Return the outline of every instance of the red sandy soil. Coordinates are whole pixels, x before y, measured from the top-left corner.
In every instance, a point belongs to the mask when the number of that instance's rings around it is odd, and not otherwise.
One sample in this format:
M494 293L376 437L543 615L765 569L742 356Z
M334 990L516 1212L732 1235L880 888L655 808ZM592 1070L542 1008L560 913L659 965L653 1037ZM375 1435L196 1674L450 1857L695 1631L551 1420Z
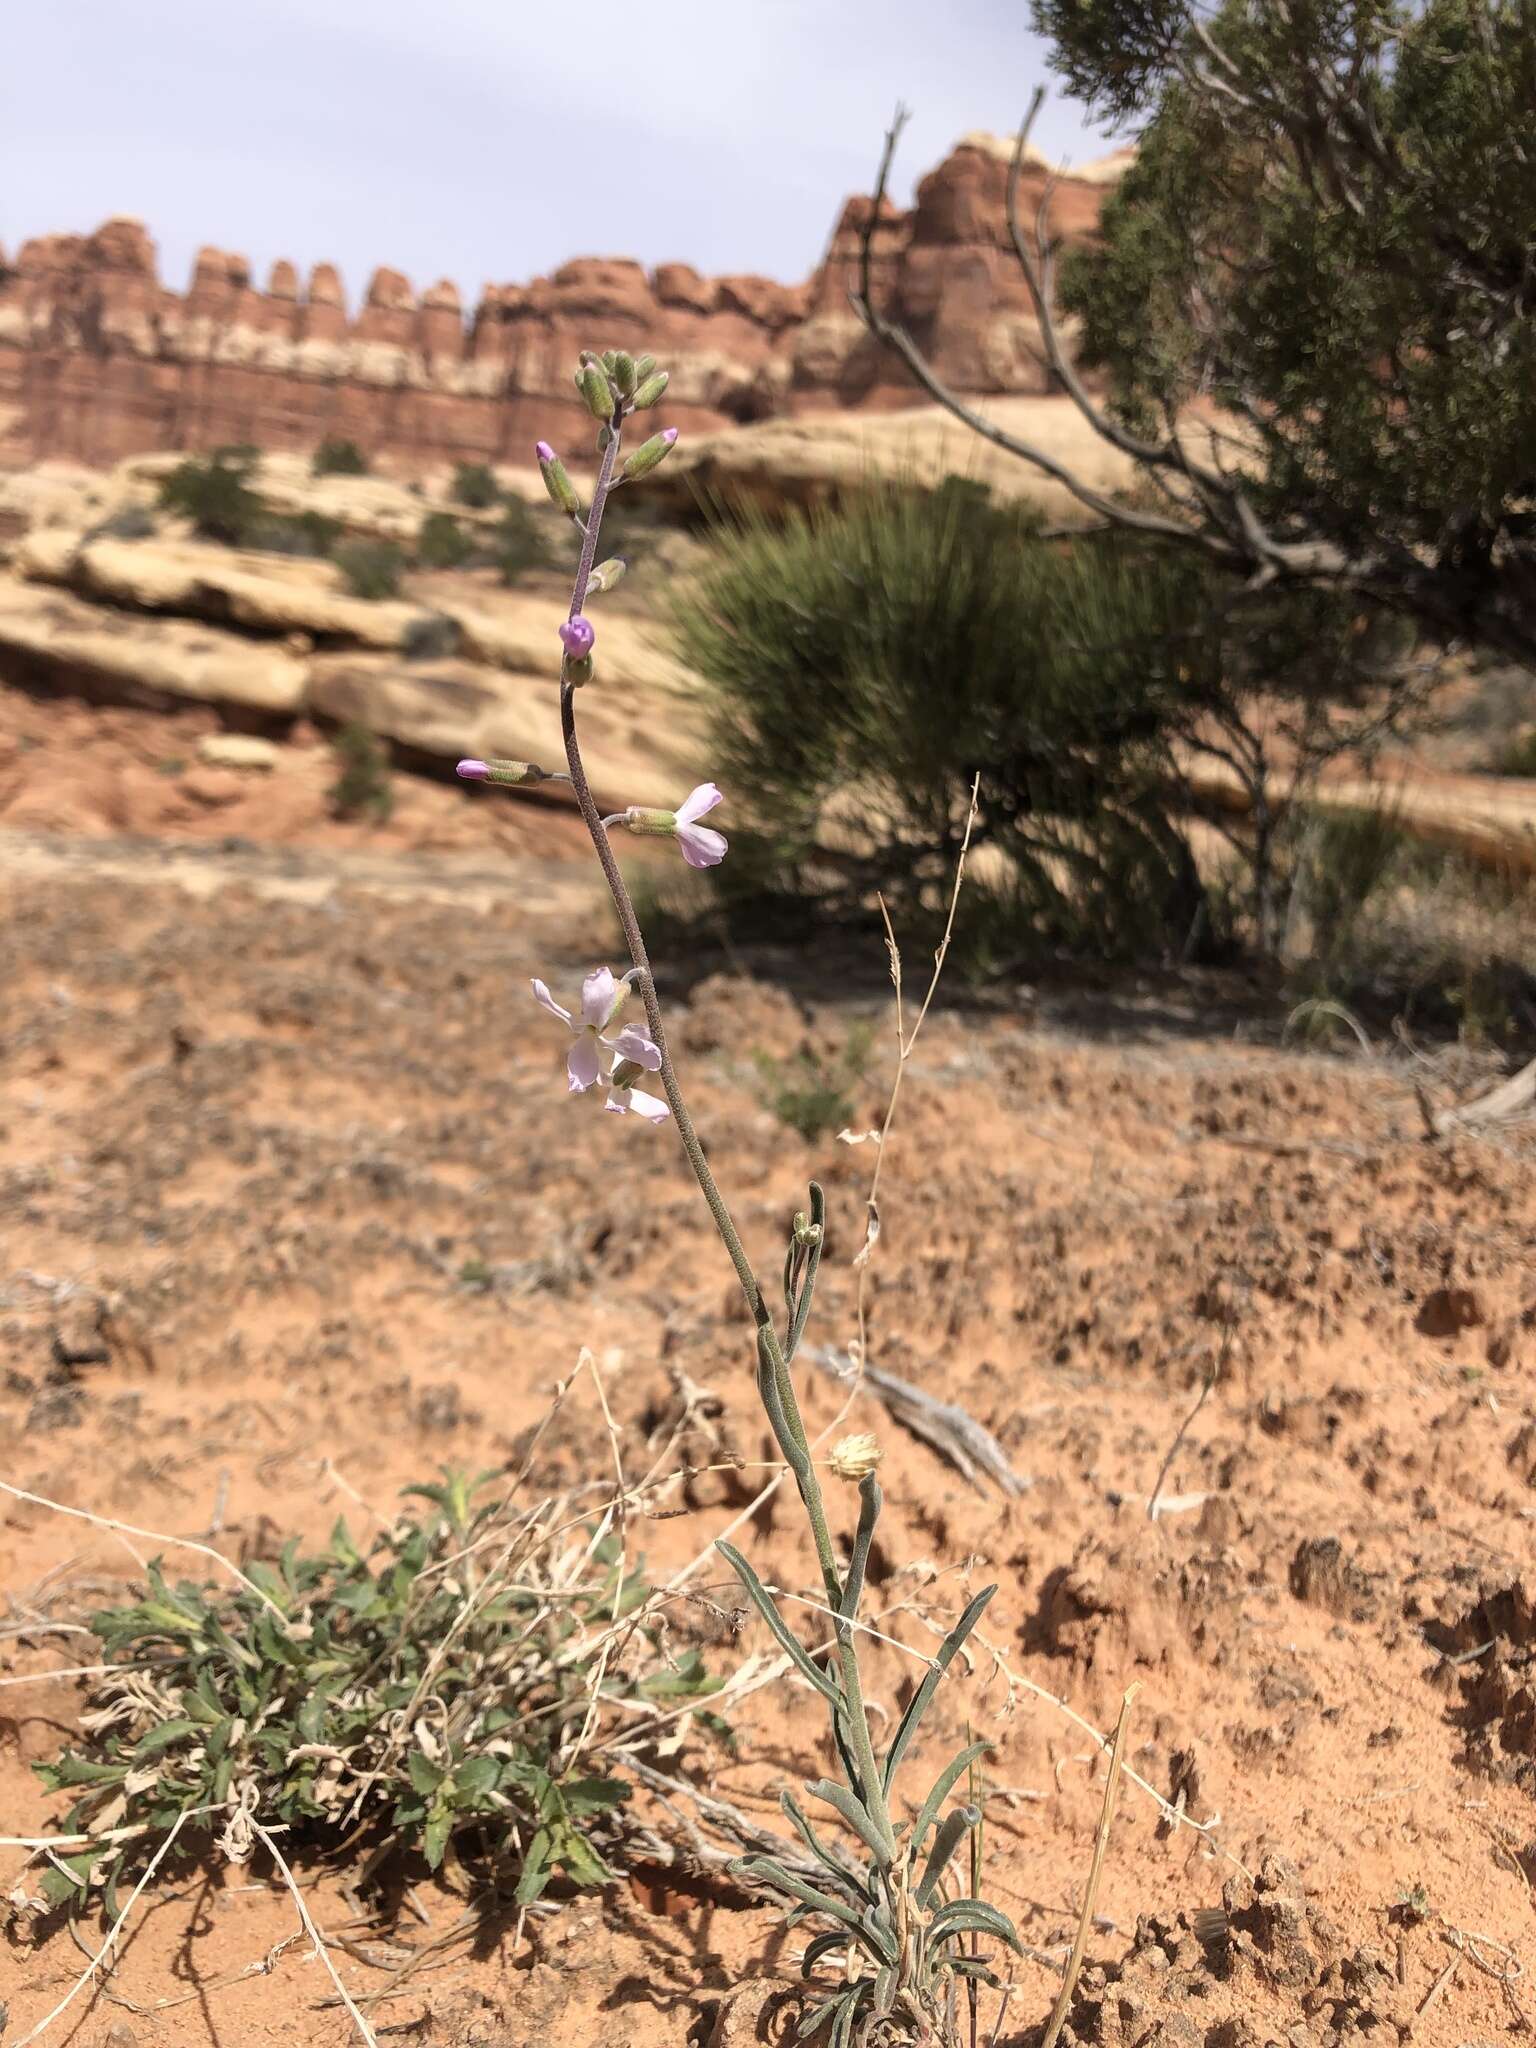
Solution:
M1102 1730L1139 1681L1127 1761L1196 1831L1125 1785L1068 2040L1186 2048L1506 2041L1530 2030L1536 1767L1536 1149L1529 1130L1425 1144L1409 1059L1288 1054L1240 986L1187 978L935 1010L906 1079L871 1280L871 1360L970 1411L1031 1484L1014 1500L970 1485L860 1394L850 1422L884 1441L887 1506L869 1576L882 1630L872 1689L888 1703L972 1589L997 1580L983 1654L927 1725L918 1763L933 1772L970 1725L995 1740L986 1879L1032 1949L1059 1951L1074 1932L1103 1786L1103 1754L1049 1694ZM772 1449L751 1388L749 1328L673 1137L565 1096L558 1030L528 1000L530 972L565 987L612 939L564 824L511 800L408 780L384 831L326 821L324 748L202 817L153 761L196 751L151 714L6 704L8 813L0 831L0 1478L39 1495L180 1537L206 1536L247 1557L290 1530L317 1539L355 1493L382 1509L439 1463L508 1469L585 1344L598 1358L629 1469L639 1469L678 1368L719 1397L722 1440L751 1465ZM535 1924L519 1948L501 1927L372 2013L415 2043L651 2048L775 2039L801 1938L735 1885L627 1880ZM803 962L793 995L745 974L697 981L662 963L684 1082L759 1271L773 1273L808 1176L828 1187L830 1238L810 1344L848 1347L871 1148L800 1140L774 1122L752 1054L841 1041L857 1008L881 1028L853 1125L876 1121L892 1078L887 997L840 998ZM91 2048L238 2048L350 2038L285 1892L261 1862L179 1878L134 1918L108 1985L81 1997L47 2038ZM28 1767L68 1741L83 1694L44 1673L89 1658L89 1640L0 1622L0 1706L0 1807L8 1834L34 1835L57 1809ZM68 1623L136 1577L135 1559L103 1531L12 1500L0 1507L0 1593ZM832 1762L815 1698L786 1682L739 1705L734 1759L691 1738L676 1766L773 1826L777 1793ZM85 1965L66 1929L32 1943L18 1924L0 1947L0 1992L19 2040ZM310 1905L354 1994L418 1927L360 1929L336 1874L305 1864ZM646 1529L658 1569L699 1556L751 1498L747 1473L693 1481L687 1511ZM598 1477L610 1448L588 1379L545 1440L540 1478ZM777 1498L742 1538L766 1577L805 1588L815 1571L800 1518ZM1036 2039L1057 1982L1049 1962L1018 1962L1001 2040ZM709 1654L729 1667L766 1644L718 1563L696 1583L736 1618ZM810 1362L800 1372L811 1430L833 1422L845 1392ZM1190 1916L1227 1901L1229 1942L1202 1948ZM461 1904L426 1880L417 1895L438 1928ZM1150 1521L1146 1502L1186 1421L1161 1489L1175 1509ZM493 1269L489 1293L460 1284L468 1259Z

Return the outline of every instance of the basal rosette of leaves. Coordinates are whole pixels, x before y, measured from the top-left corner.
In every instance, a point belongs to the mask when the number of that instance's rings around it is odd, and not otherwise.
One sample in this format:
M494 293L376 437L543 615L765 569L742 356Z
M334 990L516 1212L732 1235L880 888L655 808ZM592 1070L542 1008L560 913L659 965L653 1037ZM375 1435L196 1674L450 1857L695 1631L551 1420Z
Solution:
M241 1814L287 1830L287 1842L415 1854L532 1903L558 1872L577 1886L611 1881L628 1829L629 1783L591 1758L598 1639L627 1624L628 1650L602 1672L602 1701L703 1699L718 1687L695 1650L664 1657L657 1627L643 1612L652 1592L639 1569L624 1569L613 1542L551 1535L570 1521L559 1502L511 1512L501 1499L476 1505L483 1482L450 1472L440 1483L408 1488L429 1510L400 1518L363 1551L340 1520L326 1549L307 1554L291 1542L275 1564L251 1563L248 1588L172 1583L152 1564L144 1599L100 1612L92 1621L110 1666L79 1718L83 1741L37 1771L48 1787L75 1795L59 1832L97 1836L92 1847L56 1850L38 1876L42 1897L58 1906L98 1894L115 1918L116 1890L185 1814L208 1814L183 1826L174 1847L185 1863L217 1847L234 1861L251 1852Z

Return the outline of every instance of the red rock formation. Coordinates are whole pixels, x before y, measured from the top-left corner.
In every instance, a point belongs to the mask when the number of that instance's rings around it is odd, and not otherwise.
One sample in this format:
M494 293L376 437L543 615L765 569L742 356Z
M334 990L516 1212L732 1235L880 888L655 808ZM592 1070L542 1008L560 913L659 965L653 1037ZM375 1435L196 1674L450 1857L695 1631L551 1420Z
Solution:
M55 235L26 242L9 270L0 256L0 460L25 461L53 454L106 463L140 451L246 441L272 449L305 449L337 433L403 468L460 460L519 460L536 436L588 443L569 378L581 346L644 347L670 366L667 420L695 433L746 420L856 406L899 408L918 396L898 365L871 343L849 307L867 198L845 205L820 266L801 287L739 274L710 280L682 262L645 269L619 257L582 257L527 285L489 286L466 326L457 288L443 280L418 299L400 272L377 269L354 321L334 267L317 264L302 292L292 264L274 263L265 291L256 288L245 257L203 248L184 297L159 284L152 241L137 221L113 219L91 236ZM872 287L925 347L944 381L968 393L1045 390L1032 309L1008 241L1004 206L1008 147L991 137L968 137L920 186L909 214L886 205L874 236ZM1113 159L1056 185L1054 226L1069 243L1094 233L1103 191L1122 166ZM1024 218L1032 221L1045 172L1031 163L1022 182Z

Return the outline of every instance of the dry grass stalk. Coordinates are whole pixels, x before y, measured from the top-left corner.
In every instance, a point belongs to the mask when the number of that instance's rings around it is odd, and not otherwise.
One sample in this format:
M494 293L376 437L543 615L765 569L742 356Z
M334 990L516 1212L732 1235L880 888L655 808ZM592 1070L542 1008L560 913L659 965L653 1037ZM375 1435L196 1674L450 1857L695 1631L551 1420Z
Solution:
M1124 1693L1111 1750L1098 1828L1078 1928L1061 1986L1040 2048L1054 2048L1062 2029L1082 1965L1110 1835L1122 1768L1125 1738L1133 1705L1141 1686L1134 1682Z

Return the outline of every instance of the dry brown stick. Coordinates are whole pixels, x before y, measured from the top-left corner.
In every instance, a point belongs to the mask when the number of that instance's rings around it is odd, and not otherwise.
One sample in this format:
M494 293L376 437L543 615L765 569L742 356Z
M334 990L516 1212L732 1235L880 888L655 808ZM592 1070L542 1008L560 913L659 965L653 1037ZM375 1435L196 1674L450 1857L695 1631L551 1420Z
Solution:
M1434 1113L1435 1135L1443 1134L1459 1125L1477 1125L1515 1116L1530 1108L1536 1101L1536 1060L1532 1060L1514 1075L1484 1095L1470 1102L1445 1108Z
M309 1938L314 1952L330 1976L340 2000L353 2020L367 2048L378 2048L372 2028L343 1983L330 1956L325 1938L315 1924L290 1868L271 1833L251 1815L250 1820L252 1831L265 1845L296 1907L303 1931Z
M1440 1973L1416 2009L1409 2030L1411 2035L1413 2026L1429 2011L1448 1987L1459 1966L1460 1957L1453 1957Z
M1108 1845L1122 1766L1125 1738L1133 1703L1141 1688L1134 1682L1124 1693L1112 1746L1099 1823L1077 1932L1060 1989L1040 2048L1054 2048L1062 2029L1081 1968Z

